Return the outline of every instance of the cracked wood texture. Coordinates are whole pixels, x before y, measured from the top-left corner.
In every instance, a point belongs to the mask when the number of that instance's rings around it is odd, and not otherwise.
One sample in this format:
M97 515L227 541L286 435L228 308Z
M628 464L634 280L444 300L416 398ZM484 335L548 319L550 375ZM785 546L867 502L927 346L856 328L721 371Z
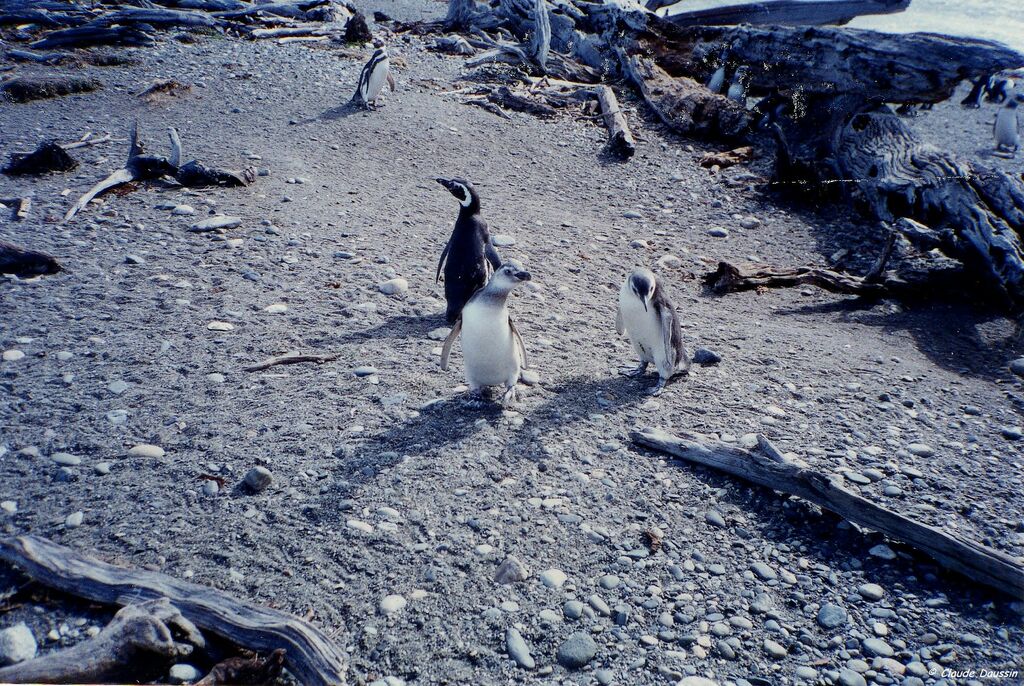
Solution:
M925 553L942 565L979 583L1024 600L1024 563L1020 560L971 540L916 521L873 503L853 493L824 475L791 462L783 461L695 434L674 435L657 429L631 432L631 438L636 444L719 470L760 486L803 498L858 524L880 532L895 540L902 541Z
M179 580L161 573L117 567L40 537L28 535L0 540L0 559L18 568L35 581L63 592L100 603L121 605L151 599L168 598L183 616L202 629L217 634L242 647L267 652L280 648L286 649L286 667L300 682L309 686L336 686L345 684L347 658L344 652L316 627L287 613L245 602L218 590Z

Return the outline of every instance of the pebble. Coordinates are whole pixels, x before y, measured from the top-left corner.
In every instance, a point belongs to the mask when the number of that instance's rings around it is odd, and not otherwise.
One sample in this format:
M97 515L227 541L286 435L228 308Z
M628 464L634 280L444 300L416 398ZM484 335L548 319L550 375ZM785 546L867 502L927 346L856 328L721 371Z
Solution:
M721 528L725 528L727 525L721 514L714 510L709 510L705 515L705 519L708 523Z
M81 464L81 458L67 453L60 452L51 454L51 460L57 464L64 466L77 466Z
M935 450L930 445L923 443L912 443L907 446L907 451L916 456L925 458L934 456Z
M884 595L884 589L877 584L871 583L860 584L858 588L858 593L864 598L871 601L876 601L881 599Z
M578 619L582 616L584 609L583 603L577 600L570 600L563 604L563 612L566 617L574 620Z
M366 533L372 533L374 529L372 525L355 519L350 519L345 523L349 528Z
M439 327L428 332L427 336L429 340L441 341L445 340L451 332L451 328L447 327Z
M146 264L146 260L138 255L131 254L127 254L124 260L126 264L137 265L142 265Z
M861 675L850 669L845 668L840 670L838 682L841 686L866 686L866 679Z
M696 676L686 676L677 682L676 686L719 686L718 682L704 677Z
M509 235L499 234L491 236L491 244L496 247L510 247L516 244L515 238Z
M174 207L171 211L171 215L182 216L190 216L195 214L196 210L192 206L186 205L179 205Z
M17 511L17 505L16 501L8 500L0 502L0 510L9 515L14 515Z
M73 529L71 528L76 528L82 524L84 517L84 513L81 511L77 511L67 516L64 523L66 528Z
M568 637L557 649L557 662L567 669L579 669L588 664L595 657L597 650L597 645L589 633L577 632Z
M1014 360L1009 363L1009 367L1010 371L1019 376L1024 377L1024 357L1021 357Z
M207 232L225 229L235 228L241 225L241 218L224 215L216 215L191 225L189 231L194 232Z
M768 655L774 659L781 659L788 656L788 652L784 646L770 639L765 639L763 645L764 650Z
M230 323L221 321L212 321L207 325L207 329L213 331L226 332L234 330L234 325Z
M129 456L136 456L150 458L161 458L165 456L165 450L161 447L150 444L137 444L127 451Z
M718 364L722 359L720 355L706 348L698 348L693 355L692 361L703 366L708 366Z
M866 638L862 640L862 646L864 650L868 655L882 657L889 657L893 656L895 652L892 647L887 644L883 639L871 637L873 638Z
M23 351L15 349L11 349L3 352L2 359L9 362L18 361L24 358L25 354Z
M203 674L195 666L185 663L179 663L172 666L169 671L169 680L175 683L192 683L197 681L202 678Z
M530 577L530 570L516 557L510 554L499 566L495 572L494 579L498 584L510 584L523 581Z
M536 662L530 653L528 645L518 630L511 626L506 632L506 646L509 656L521 667L528 670L533 670L536 666Z
M369 366L361 366L353 369L353 374L357 377L365 377L373 375L378 373L377 367Z
M382 614L386 615L390 615L400 611L407 605L407 600L401 595L394 594L386 596L380 603L379 609Z
M409 286L406 279L399 277L378 284L378 290L385 295L392 296L404 293L408 290Z
M775 580L777 576L776 572L766 564L762 562L757 562L751 565L751 570L761 579L767 581Z
M623 213L623 217L629 219L638 219L642 218L642 214L640 212L633 210L628 210Z
M259 493L265 490L271 483L273 479L271 472L266 467L260 466L254 466L249 471L244 478L244 485L254 493Z
M603 575L599 581L599 585L606 590L611 590L617 588L620 584L620 580L618 576L612 575Z
M120 395L124 393L128 388L128 384L122 380L115 380L108 385L108 390L112 393L116 395Z
M564 584L567 579L567 575L561 570L552 568L541 573L539 577L541 582L546 586L550 588L559 588Z
M848 619L848 615L846 611L843 607L830 603L822 606L817 615L817 621L823 628L832 629L844 625Z
M0 665L11 665L34 658L37 651L37 644L32 632L25 623L21 622L13 626L0 630Z
M527 386L537 386L540 382L540 376L537 371L530 369L522 369L520 372L520 381Z
M657 260L657 264L660 268L667 269L672 269L679 268L683 263L680 258L672 254L665 254Z
M723 227L711 227L707 232L709 236L721 238L727 238L729 234L728 230Z
M204 480L202 487L202 490L205 496L211 497L216 496L219 492L219 485L216 481L210 480Z
M886 560L891 560L896 559L897 555L890 547L884 544L879 544L869 549L869 554L875 557Z
M755 217L749 216L740 220L740 225L743 229L750 230L758 227L761 223L761 221Z
M283 303L274 303L264 308L264 312L271 314L280 314L286 312L288 308L287 304Z
M1024 435L1024 431L1021 427L1015 426L1005 426L1000 428L1000 432L1003 437L1008 440L1015 441L1020 440Z

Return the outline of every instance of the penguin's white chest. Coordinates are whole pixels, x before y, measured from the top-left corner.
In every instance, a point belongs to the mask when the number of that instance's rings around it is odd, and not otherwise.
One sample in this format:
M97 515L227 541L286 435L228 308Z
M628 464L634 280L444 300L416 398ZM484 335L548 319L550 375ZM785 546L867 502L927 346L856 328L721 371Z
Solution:
M661 324L652 306L645 310L643 304L628 287L624 286L620 291L619 305L623 326L639 357L643 361L655 364L660 369L669 369L668 356Z
M364 101L369 102L375 101L382 89L386 81L390 66L389 58L385 58L372 67L365 84L362 96Z
M1012 147L1018 146L1020 141L1018 129L1017 114L1016 110L1009 108L1002 108L998 112L994 128L994 135L997 145Z
M728 87L727 97L732 100L739 102L743 102L745 99L745 90L743 85L738 82L734 82Z
M467 382L474 389L484 386L513 385L518 379L521 362L509 322L508 308L490 306L476 302L470 302L463 308L461 340Z

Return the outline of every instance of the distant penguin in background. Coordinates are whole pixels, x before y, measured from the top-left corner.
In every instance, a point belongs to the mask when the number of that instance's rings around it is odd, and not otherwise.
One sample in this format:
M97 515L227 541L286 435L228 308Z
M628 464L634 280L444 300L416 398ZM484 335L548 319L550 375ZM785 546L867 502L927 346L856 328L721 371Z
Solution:
M622 373L627 376L639 377L646 373L648 365L654 363L659 375L659 381L651 391L651 395L659 395L672 377L681 373L688 373L690 366L690 358L683 344L681 331L676 312L663 284L649 269L637 268L627 276L620 289L616 328L618 334L627 333L640 360L638 368Z
M526 350L523 340L508 311L507 300L512 290L531 279L531 275L516 260L508 260L497 269L485 287L477 291L464 307L458 321L445 341L442 349L441 368L447 370L451 348L455 339L461 335L466 381L472 394L480 397L483 387L504 385L503 404L508 406L516 402L516 388L522 369L527 366Z
M721 93L725 84L727 56L727 53L723 51L718 62L718 67L712 75L706 85L711 92L717 94Z
M460 203L460 210L453 231L440 257L437 268L436 281L440 278L443 269L446 302L446 319L450 325L457 320L463 307L475 293L486 284L491 272L501 267L501 258L491 243L487 223L480 215L480 200L475 188L467 180L459 178L448 179L436 178L437 182L446 188Z
M746 104L746 96L749 78L749 68L745 65L741 65L736 71L727 93L728 98L741 104Z
M993 132L997 151L1007 151L1015 154L1020 145L1020 137L1018 127L1018 102L1016 98L1010 98L998 112L994 123Z
M352 101L361 103L365 108L375 108L379 96L384 84L388 84L393 93L395 89L395 81L390 72L390 59L386 46L380 45L374 52L361 71L356 91Z
M990 102L1001 104L1005 102L1009 99L1013 99L1015 85L1013 80L1004 77L992 76L989 80L986 89L986 94L985 99Z

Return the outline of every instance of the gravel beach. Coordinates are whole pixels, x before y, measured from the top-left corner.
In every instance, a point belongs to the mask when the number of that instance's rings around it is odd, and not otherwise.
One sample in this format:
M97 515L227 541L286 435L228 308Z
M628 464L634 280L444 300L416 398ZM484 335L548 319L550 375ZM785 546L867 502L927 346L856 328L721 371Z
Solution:
M119 564L160 571L308 618L349 652L352 684L843 684L1015 684L1021 677L966 678L958 673L1022 669L1024 604L944 571L927 557L805 503L632 446L628 432L641 426L709 434L743 445L757 432L874 502L1018 557L1024 556L1024 389L1008 365L1022 354L1012 323L978 302L908 306L890 301L867 303L807 287L718 297L704 292L698 279L721 259L783 265L826 264L839 249L850 249L847 269L867 269L885 239L879 228L838 206L807 209L766 189L769 159L710 173L696 162L713 145L672 135L624 88L619 95L638 141L636 157L622 164L601 153L608 134L593 120L566 114L544 121L521 113L504 120L451 94L478 78L458 58L429 52L432 37L392 36L370 24L390 44L398 87L376 112L344 111L367 52L324 43L283 45L206 36L190 45L166 36L155 47L129 51L133 65L76 69L104 84L92 93L0 107L0 154L108 130L119 141L72 151L82 164L70 173L0 179L0 198L34 196L29 220L0 222L0 237L56 255L67 271L38 280L0 280L0 525L5 535L37 534ZM433 273L459 207L434 176L472 179L502 256L522 261L534 279L509 302L536 373L513 410L467 405L458 344L449 371L440 371L444 297ZM615 334L616 294L625 275L638 264L655 269L674 295L688 348L715 353L655 399L644 392L655 383L617 375L635 362L628 340ZM192 190L153 183L103 197L66 226L57 223L73 200L124 161L127 129L135 118L150 152L167 153L167 126L180 131L186 157L233 169L254 165L261 175L248 187ZM107 623L112 611L35 590L26 599L23 576L0 568L0 598L22 594L0 618L0 629L24 623L43 652L76 643ZM993 106L963 111L955 99L913 119L935 143L987 158ZM444 3L358 3L403 20L442 16ZM339 356L336 360L246 372L244 368L288 352ZM191 85L189 91L148 101L135 94L166 77ZM189 230L219 214L239 219L220 231ZM1019 158L988 160L1010 171L1024 171ZM31 64L18 74L48 73L49 67Z

